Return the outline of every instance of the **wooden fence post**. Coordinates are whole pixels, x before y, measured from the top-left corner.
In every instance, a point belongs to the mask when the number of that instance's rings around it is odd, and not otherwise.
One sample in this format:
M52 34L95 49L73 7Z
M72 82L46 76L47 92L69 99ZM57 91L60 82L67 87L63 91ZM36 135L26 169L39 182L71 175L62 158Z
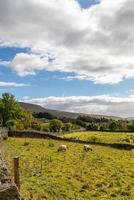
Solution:
M14 181L20 191L20 180L19 167L19 157L14 157Z

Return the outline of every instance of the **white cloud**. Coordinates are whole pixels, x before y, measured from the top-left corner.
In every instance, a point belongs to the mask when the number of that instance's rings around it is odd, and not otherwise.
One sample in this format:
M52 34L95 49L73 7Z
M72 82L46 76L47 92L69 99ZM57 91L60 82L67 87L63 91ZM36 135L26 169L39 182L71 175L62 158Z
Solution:
M31 98L28 96L24 96L22 99L22 101L29 100Z
M30 97L25 99L26 98L22 98L21 101L29 103L37 104L42 106L46 108L60 110L73 112L77 112L91 114L96 114L111 115L123 117L127 117L134 116L134 95L131 95L127 97L119 97L107 95L99 95L97 96L77 96L63 97L54 97L54 96L42 98L35 98L31 99Z
M40 70L44 69L45 64L47 64L47 60L44 58L41 59L38 55L22 53L18 53L20 54L17 54L15 58L11 63L10 65L13 66L14 70L18 73L19 76L34 75L36 70Z
M48 70L53 71L57 70L67 72L72 72L76 74L76 77L85 77L85 79L90 80L96 83L114 84L126 79L134 77L134 59L133 55L134 47L134 38L133 34L134 30L134 25L133 21L134 15L134 0L101 0L100 3L93 6L87 9L82 9L75 0L53 0L49 1L39 0L21 0L17 1L7 0L0 0L0 17L1 21L0 26L0 44L10 46L26 46L31 48L31 54L17 54L9 66L21 76L31 75L35 74L37 70Z
M12 82L1 82L0 80L0 87L22 87L29 86L29 84L20 83Z
M7 61L0 60L0 66L8 66L10 63L11 62Z
M55 76L51 77L51 79L63 80L67 81L78 80L90 80L88 76L84 75L69 75L65 76L61 76L63 77ZM49 79L50 79L50 78L49 77Z

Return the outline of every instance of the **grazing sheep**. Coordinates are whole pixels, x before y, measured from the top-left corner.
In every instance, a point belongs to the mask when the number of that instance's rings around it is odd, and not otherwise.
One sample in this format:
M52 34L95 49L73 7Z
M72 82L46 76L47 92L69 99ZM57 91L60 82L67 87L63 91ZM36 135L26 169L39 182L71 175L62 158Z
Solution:
M66 151L67 150L67 146L65 145L60 145L58 149L58 153L60 151Z
M132 152L134 152L134 149L131 149Z
M89 145L84 145L84 150L87 151L91 150L92 152L92 147Z

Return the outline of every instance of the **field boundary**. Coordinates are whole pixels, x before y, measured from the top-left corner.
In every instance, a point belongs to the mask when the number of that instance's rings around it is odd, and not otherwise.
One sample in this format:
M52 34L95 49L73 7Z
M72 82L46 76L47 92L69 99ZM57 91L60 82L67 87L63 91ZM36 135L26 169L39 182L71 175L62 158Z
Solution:
M102 146L115 148L117 149L121 149L130 150L134 149L134 145L129 144L125 143L108 143L94 142L81 140L77 139L69 138L63 138L58 136L53 133L53 134L37 131L9 131L8 134L9 137L12 137L27 138L25 137L30 138L47 139L51 139L61 141L71 142L75 143L86 144L98 145Z
M9 171L5 161L5 158L3 159L4 156L1 150L1 147L0 150L0 200L10 199L15 200L15 199L20 200L25 199L21 197L19 190L17 186L13 181L11 177L11 172ZM2 142L2 140L7 140L8 138L8 130L5 128L0 127L0 142Z

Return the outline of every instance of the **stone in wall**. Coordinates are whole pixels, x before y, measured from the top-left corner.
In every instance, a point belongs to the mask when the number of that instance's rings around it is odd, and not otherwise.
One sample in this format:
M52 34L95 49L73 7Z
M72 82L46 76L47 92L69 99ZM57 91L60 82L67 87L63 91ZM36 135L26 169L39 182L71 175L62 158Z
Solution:
M10 173L9 172L5 164L5 163L2 158L1 153L0 155L0 184L9 183L11 183Z
M18 189L14 183L12 183L11 177L9 172L2 157L1 152L0 155L0 200L23 200L25 199L21 197L19 193Z
M0 141L8 139L8 129L6 128L0 127Z
M11 183L10 184L8 183L4 183L6 184L1 184L0 187L0 200L21 200L24 199L20 197L18 190L15 184Z

